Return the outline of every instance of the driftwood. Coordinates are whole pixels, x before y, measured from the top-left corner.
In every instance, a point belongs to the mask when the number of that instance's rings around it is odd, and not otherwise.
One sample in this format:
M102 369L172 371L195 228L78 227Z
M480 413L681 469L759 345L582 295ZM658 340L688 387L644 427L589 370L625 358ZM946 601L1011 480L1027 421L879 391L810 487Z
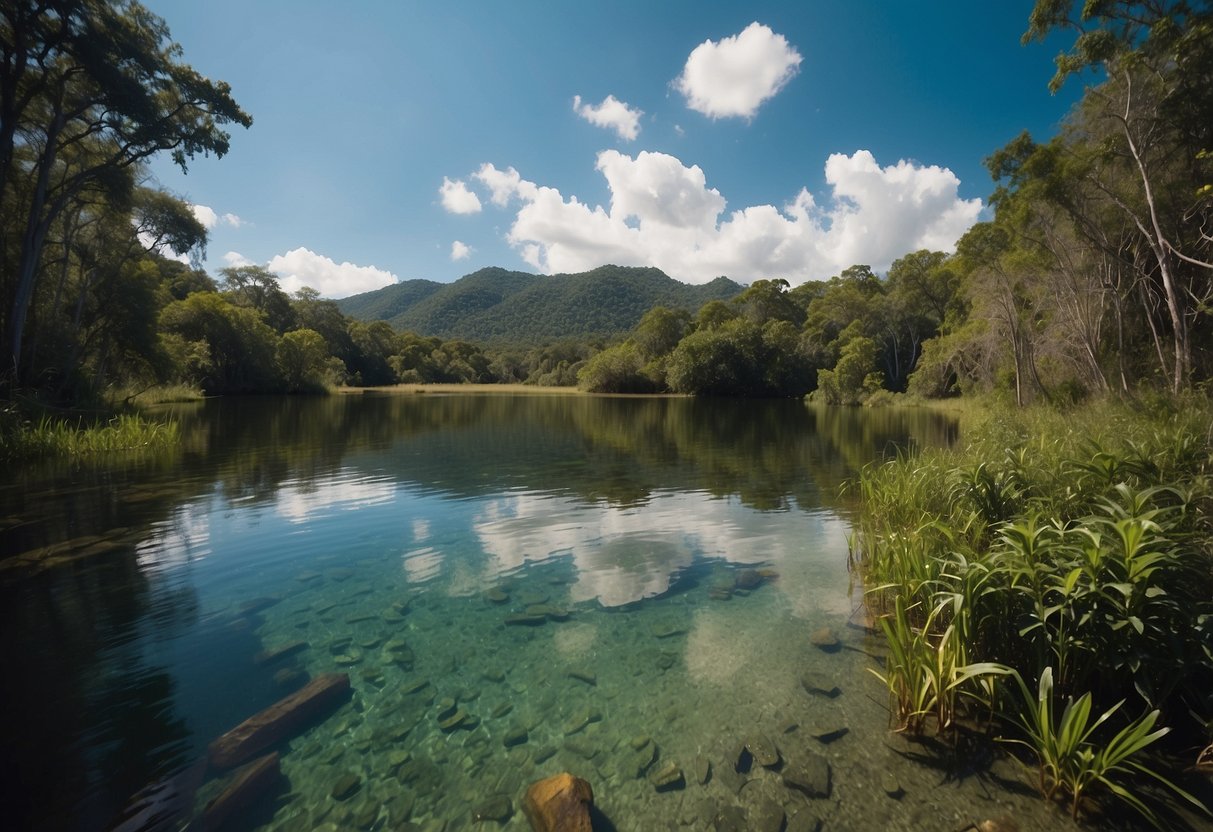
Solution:
M208 750L211 764L218 769L232 768L283 740L308 721L344 698L350 689L349 676L343 673L320 675L299 690L246 720L211 743Z
M255 803L257 799L279 782L280 776L279 756L276 752L261 757L241 769L221 793L207 804L202 816L202 828L208 832L220 828L228 818Z

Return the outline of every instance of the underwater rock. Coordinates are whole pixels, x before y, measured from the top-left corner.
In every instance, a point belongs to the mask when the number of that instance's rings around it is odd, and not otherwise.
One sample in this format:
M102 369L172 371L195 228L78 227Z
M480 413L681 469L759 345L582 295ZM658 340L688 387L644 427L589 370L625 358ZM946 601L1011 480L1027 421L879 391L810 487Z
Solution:
M509 798L503 795L495 795L475 807L472 812L472 818L473 822L492 821L504 824L513 815L513 806Z
M523 803L523 810L534 832L592 832L590 809L593 804L593 790L588 782L567 772L559 774L531 784L526 791Z
M512 703L504 702L495 707L490 714L490 717L495 719L500 718L508 714L512 711L513 707Z
M651 738L646 735L640 735L633 738L628 742L632 749L638 751L644 749L651 742Z
M782 832L785 826L786 816L784 809L776 802L769 797L758 798L756 805L752 806L748 812L750 832Z
M703 755L697 755L694 759L691 766L692 776L695 782L701 785L705 785L709 780L711 776L711 764L709 759Z
M417 679L403 686L400 690L405 695L410 695L415 694L427 687L429 683L428 679Z
M831 773L829 764L827 760L817 755L809 755L807 759L799 763L785 767L782 773L782 779L785 786L799 791L811 798L827 798L831 790Z
M481 675L485 680L497 683L505 682L505 673L501 670L497 668L491 668L483 671Z
M439 720L443 720L448 718L455 713L457 704L455 699L449 696L443 698L438 701L437 706L438 710L436 715Z
M663 671L668 670L676 664L679 656L675 653L663 652L657 656L657 666Z
M531 605L526 607L524 613L529 616L544 616L549 619L555 621L566 621L570 616L570 612L566 609L546 604L539 604L537 605Z
M211 743L208 749L211 764L217 768L230 768L249 759L261 751L285 739L300 726L346 697L351 689L347 673L320 675L302 688L246 720Z
M261 757L239 770L219 795L208 803L204 809L202 829L213 830L219 828L229 817L254 803L273 787L280 782L281 776L278 752Z
M504 746L508 748L516 746L527 742L529 737L526 727L522 726L513 726L505 732L502 742Z
M323 577L320 573L313 571L304 571L295 576L295 580L302 583L306 583L321 579Z
M590 670L582 668L575 668L568 671L568 677L581 681L592 686L597 686L597 681L596 674Z
M659 639L664 639L685 634L687 632L686 628L671 624L666 623L654 624L652 630L653 635Z
M521 605L525 607L546 604L549 600L550 596L548 594L538 590L528 590L519 594L518 599Z
M823 626L812 631L809 636L809 640L812 645L825 652L835 652L840 648L841 643L833 629L827 626Z
M808 694L830 698L835 698L841 694L841 689L829 678L823 674L812 671L807 671L801 675L801 685Z
M444 719L439 719L439 726L442 731L449 732L459 727L473 728L476 723L468 724L471 719L470 715L462 708L458 707L451 715Z
M658 756L658 750L655 743L648 743L634 750L634 754L632 761L635 777L638 779L644 776L656 761Z
M503 604L509 602L511 596L499 587L494 587L487 590L483 593L483 598L487 601L494 604Z
M262 651L255 656L254 660L256 664L264 666L273 663L309 648L309 644L307 641L299 640Z
M557 749L553 746L546 746L536 750L533 755L533 760L536 765L541 764L551 758L557 753Z
M735 586L740 589L749 590L755 589L761 585L764 580L757 570L753 569L743 569L738 571L735 577Z
M505 617L504 622L507 626L526 626L531 627L543 625L547 620L546 615L532 615L525 613L515 613Z
M890 772L885 772L881 778L881 788L888 796L899 800L904 794L898 779L895 775Z
M745 739L743 746L752 756L754 762L765 768L771 768L777 766L780 761L780 754L778 748L770 739L763 735L751 735Z
M339 581L343 581L347 580L355 574L354 570L347 567L338 567L334 568L328 569L326 574L333 579Z
M822 821L807 809L802 809L789 819L784 832L819 832L822 827Z
M380 812L380 807L378 803L370 800L367 800L353 812L351 819L352 824L357 828L362 829L370 829L377 822Z
M650 781L659 792L681 789L685 787L685 778L682 770L677 763L671 760L666 762L652 772L649 776Z
M568 751L588 761L592 759L598 754L599 750L593 743L588 740L583 740L576 738L565 740L564 748Z
M829 744L841 738L849 733L849 729L844 723L844 719L841 712L829 713L816 712L810 715L809 721L803 730L824 744Z
M602 717L601 713L592 709L586 709L573 717L566 725L563 732L567 736L576 734L583 730L591 723L601 721Z
M730 805L721 808L712 819L712 827L715 832L749 832L749 823L745 812L740 806Z
M353 773L346 773L339 778L330 791L330 795L336 800L343 801L349 798L358 791L361 786L361 777Z

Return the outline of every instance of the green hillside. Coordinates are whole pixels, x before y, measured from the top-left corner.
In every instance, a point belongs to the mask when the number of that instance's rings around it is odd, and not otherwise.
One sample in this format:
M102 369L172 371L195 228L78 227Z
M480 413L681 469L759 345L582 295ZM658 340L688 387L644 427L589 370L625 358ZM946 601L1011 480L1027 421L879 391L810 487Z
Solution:
M385 320L398 330L447 338L459 338L478 342L532 343L561 338L609 337L631 330L647 310L658 305L694 311L712 299L728 300L743 290L739 284L721 276L707 285L693 286L676 281L655 268L605 266L584 273L541 276L495 268L484 268L448 285L414 280L337 301L345 314L364 320Z

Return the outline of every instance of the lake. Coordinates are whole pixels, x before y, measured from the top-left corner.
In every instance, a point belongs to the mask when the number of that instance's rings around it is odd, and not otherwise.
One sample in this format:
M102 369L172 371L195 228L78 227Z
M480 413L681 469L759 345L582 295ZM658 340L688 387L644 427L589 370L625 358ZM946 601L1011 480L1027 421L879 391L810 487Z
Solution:
M0 606L3 630L5 758L0 787L8 829L104 829L133 795L155 782L160 808L201 810L231 778L202 761L215 738L322 674L347 673L353 692L277 743L283 779L226 823L229 829L529 829L520 804L528 783L566 769L591 782L604 829L774 829L951 829L1009 814L1026 830L1062 825L1007 760L960 761L889 733L885 688L874 676L882 641L865 632L856 577L847 569L848 477L884 455L955 441L956 424L928 411L810 408L799 402L566 396L365 394L326 397L218 399L176 409L183 445L169 454L17 469L0 490ZM807 768L828 778L814 787L796 783Z

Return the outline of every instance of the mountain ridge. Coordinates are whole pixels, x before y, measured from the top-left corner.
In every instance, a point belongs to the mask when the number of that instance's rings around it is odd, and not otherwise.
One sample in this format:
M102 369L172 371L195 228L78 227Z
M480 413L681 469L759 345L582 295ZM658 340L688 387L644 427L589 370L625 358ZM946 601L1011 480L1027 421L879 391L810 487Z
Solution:
M655 306L685 309L693 313L707 301L732 299L745 287L723 276L703 285L683 284L655 268L606 265L586 272L538 275L495 267L482 268L447 284L417 278L338 300L338 307L348 316L365 321L385 321L398 331L411 331L421 335L491 343L535 343L566 338L610 338L630 331L647 311Z

